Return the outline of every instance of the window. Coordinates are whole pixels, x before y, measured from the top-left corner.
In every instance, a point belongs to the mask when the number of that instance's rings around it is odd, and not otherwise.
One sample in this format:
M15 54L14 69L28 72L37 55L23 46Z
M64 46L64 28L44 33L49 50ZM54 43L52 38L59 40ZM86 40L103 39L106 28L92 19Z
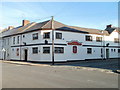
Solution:
M116 49L114 49L114 52L116 52Z
M62 33L58 33L57 31L56 35L56 39L62 39Z
M118 53L120 53L120 49L118 49Z
M38 54L38 47L33 47L32 50L33 54Z
M111 52L113 52L113 49L111 49Z
M8 44L9 46L9 41L10 41L8 37Z
M17 38L17 44L19 44L19 35Z
M25 36L26 35L23 35L23 39Z
M114 38L114 43L119 43L119 38Z
M87 48L87 54L92 54L92 48Z
M46 54L50 53L50 47L43 47L43 53L48 53Z
M6 45L6 39L4 39L4 45Z
M14 48L11 50L14 51Z
M15 37L13 37L13 44L15 44Z
M103 48L101 48L101 55L103 52Z
M38 33L34 33L36 34L33 34L33 40L39 39L38 38Z
M50 37L50 32L45 32L43 36L44 39L47 39L45 38L49 39Z
M102 37L96 37L96 41L98 42L102 42Z
M64 47L55 47L55 53L64 53Z
M92 36L86 36L86 41L92 41Z

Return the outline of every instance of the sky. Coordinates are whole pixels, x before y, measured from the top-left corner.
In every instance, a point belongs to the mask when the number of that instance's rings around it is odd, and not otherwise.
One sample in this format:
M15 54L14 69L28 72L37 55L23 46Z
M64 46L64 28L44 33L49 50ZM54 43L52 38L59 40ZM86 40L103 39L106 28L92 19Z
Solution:
M69 25L82 27L91 28L100 29L104 30L106 27L106 25L111 24L114 26L118 26L118 3L116 2L2 2L2 4L0 7L0 20L2 20L2 23L0 23L0 28L5 28L9 26L18 26L22 25L22 20L25 19L29 20L32 22L40 22L42 21L51 19L51 15L52 17L53 15L55 20L63 23Z

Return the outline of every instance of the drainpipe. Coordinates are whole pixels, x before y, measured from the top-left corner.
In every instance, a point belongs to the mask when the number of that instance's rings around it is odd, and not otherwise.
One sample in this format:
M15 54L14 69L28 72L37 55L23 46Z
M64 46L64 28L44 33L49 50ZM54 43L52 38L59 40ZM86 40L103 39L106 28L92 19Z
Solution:
M20 36L20 61L21 59L21 51L22 39L22 33Z

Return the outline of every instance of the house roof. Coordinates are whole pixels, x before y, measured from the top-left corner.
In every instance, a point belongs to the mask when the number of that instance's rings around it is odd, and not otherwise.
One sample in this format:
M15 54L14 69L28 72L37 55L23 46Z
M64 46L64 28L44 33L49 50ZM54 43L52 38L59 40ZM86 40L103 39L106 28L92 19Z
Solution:
M93 34L104 35L102 34L106 35L110 35L109 34L107 31L103 30L96 29L88 28L79 27L73 26L69 26L72 28L82 31L88 32L89 34ZM100 32L103 31L103 33Z
M25 26L19 26L9 30L3 30L2 33L2 37L11 35L18 34L22 32L31 26L33 23L30 23Z
M37 23L33 22L28 24L24 26L20 26L9 30L5 29L2 31L2 36L4 37L17 34L31 32L31 31L40 30L48 30L52 29L52 20L48 20L43 22ZM54 30L67 31L74 32L83 33L94 34L103 35L101 34L108 35L110 34L108 30L103 30L102 29L103 33L101 33L101 30L97 29L86 28L73 26L69 26L54 20L53 24L54 22Z

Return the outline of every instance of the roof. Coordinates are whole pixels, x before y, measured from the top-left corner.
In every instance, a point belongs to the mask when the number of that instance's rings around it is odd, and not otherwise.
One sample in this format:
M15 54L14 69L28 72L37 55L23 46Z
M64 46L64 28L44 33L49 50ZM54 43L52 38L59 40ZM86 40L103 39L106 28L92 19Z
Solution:
M52 28L52 20L48 20L46 21L37 23L33 22L28 24L24 26L20 26L9 30L5 29L2 31L2 36L4 37L12 35L25 33L34 31L39 30L51 30ZM108 31L109 30L103 30L102 29L103 33L100 32L102 31L98 29L86 28L74 26L69 26L54 20L53 24L54 22L54 30L66 31L73 32L81 33L94 34L103 35L101 34L108 35L113 31L112 30Z
M19 26L9 30L6 30L2 31L2 35L3 37L6 36L17 34L18 34L25 30L25 29L30 27L33 23L29 23L31 24L27 24L26 26Z
M72 28L82 31L88 32L89 34L93 34L104 35L102 34L106 35L110 35L109 34L107 31L103 30L96 29L88 28L79 27L73 26L69 26ZM100 32L103 31L103 33Z

